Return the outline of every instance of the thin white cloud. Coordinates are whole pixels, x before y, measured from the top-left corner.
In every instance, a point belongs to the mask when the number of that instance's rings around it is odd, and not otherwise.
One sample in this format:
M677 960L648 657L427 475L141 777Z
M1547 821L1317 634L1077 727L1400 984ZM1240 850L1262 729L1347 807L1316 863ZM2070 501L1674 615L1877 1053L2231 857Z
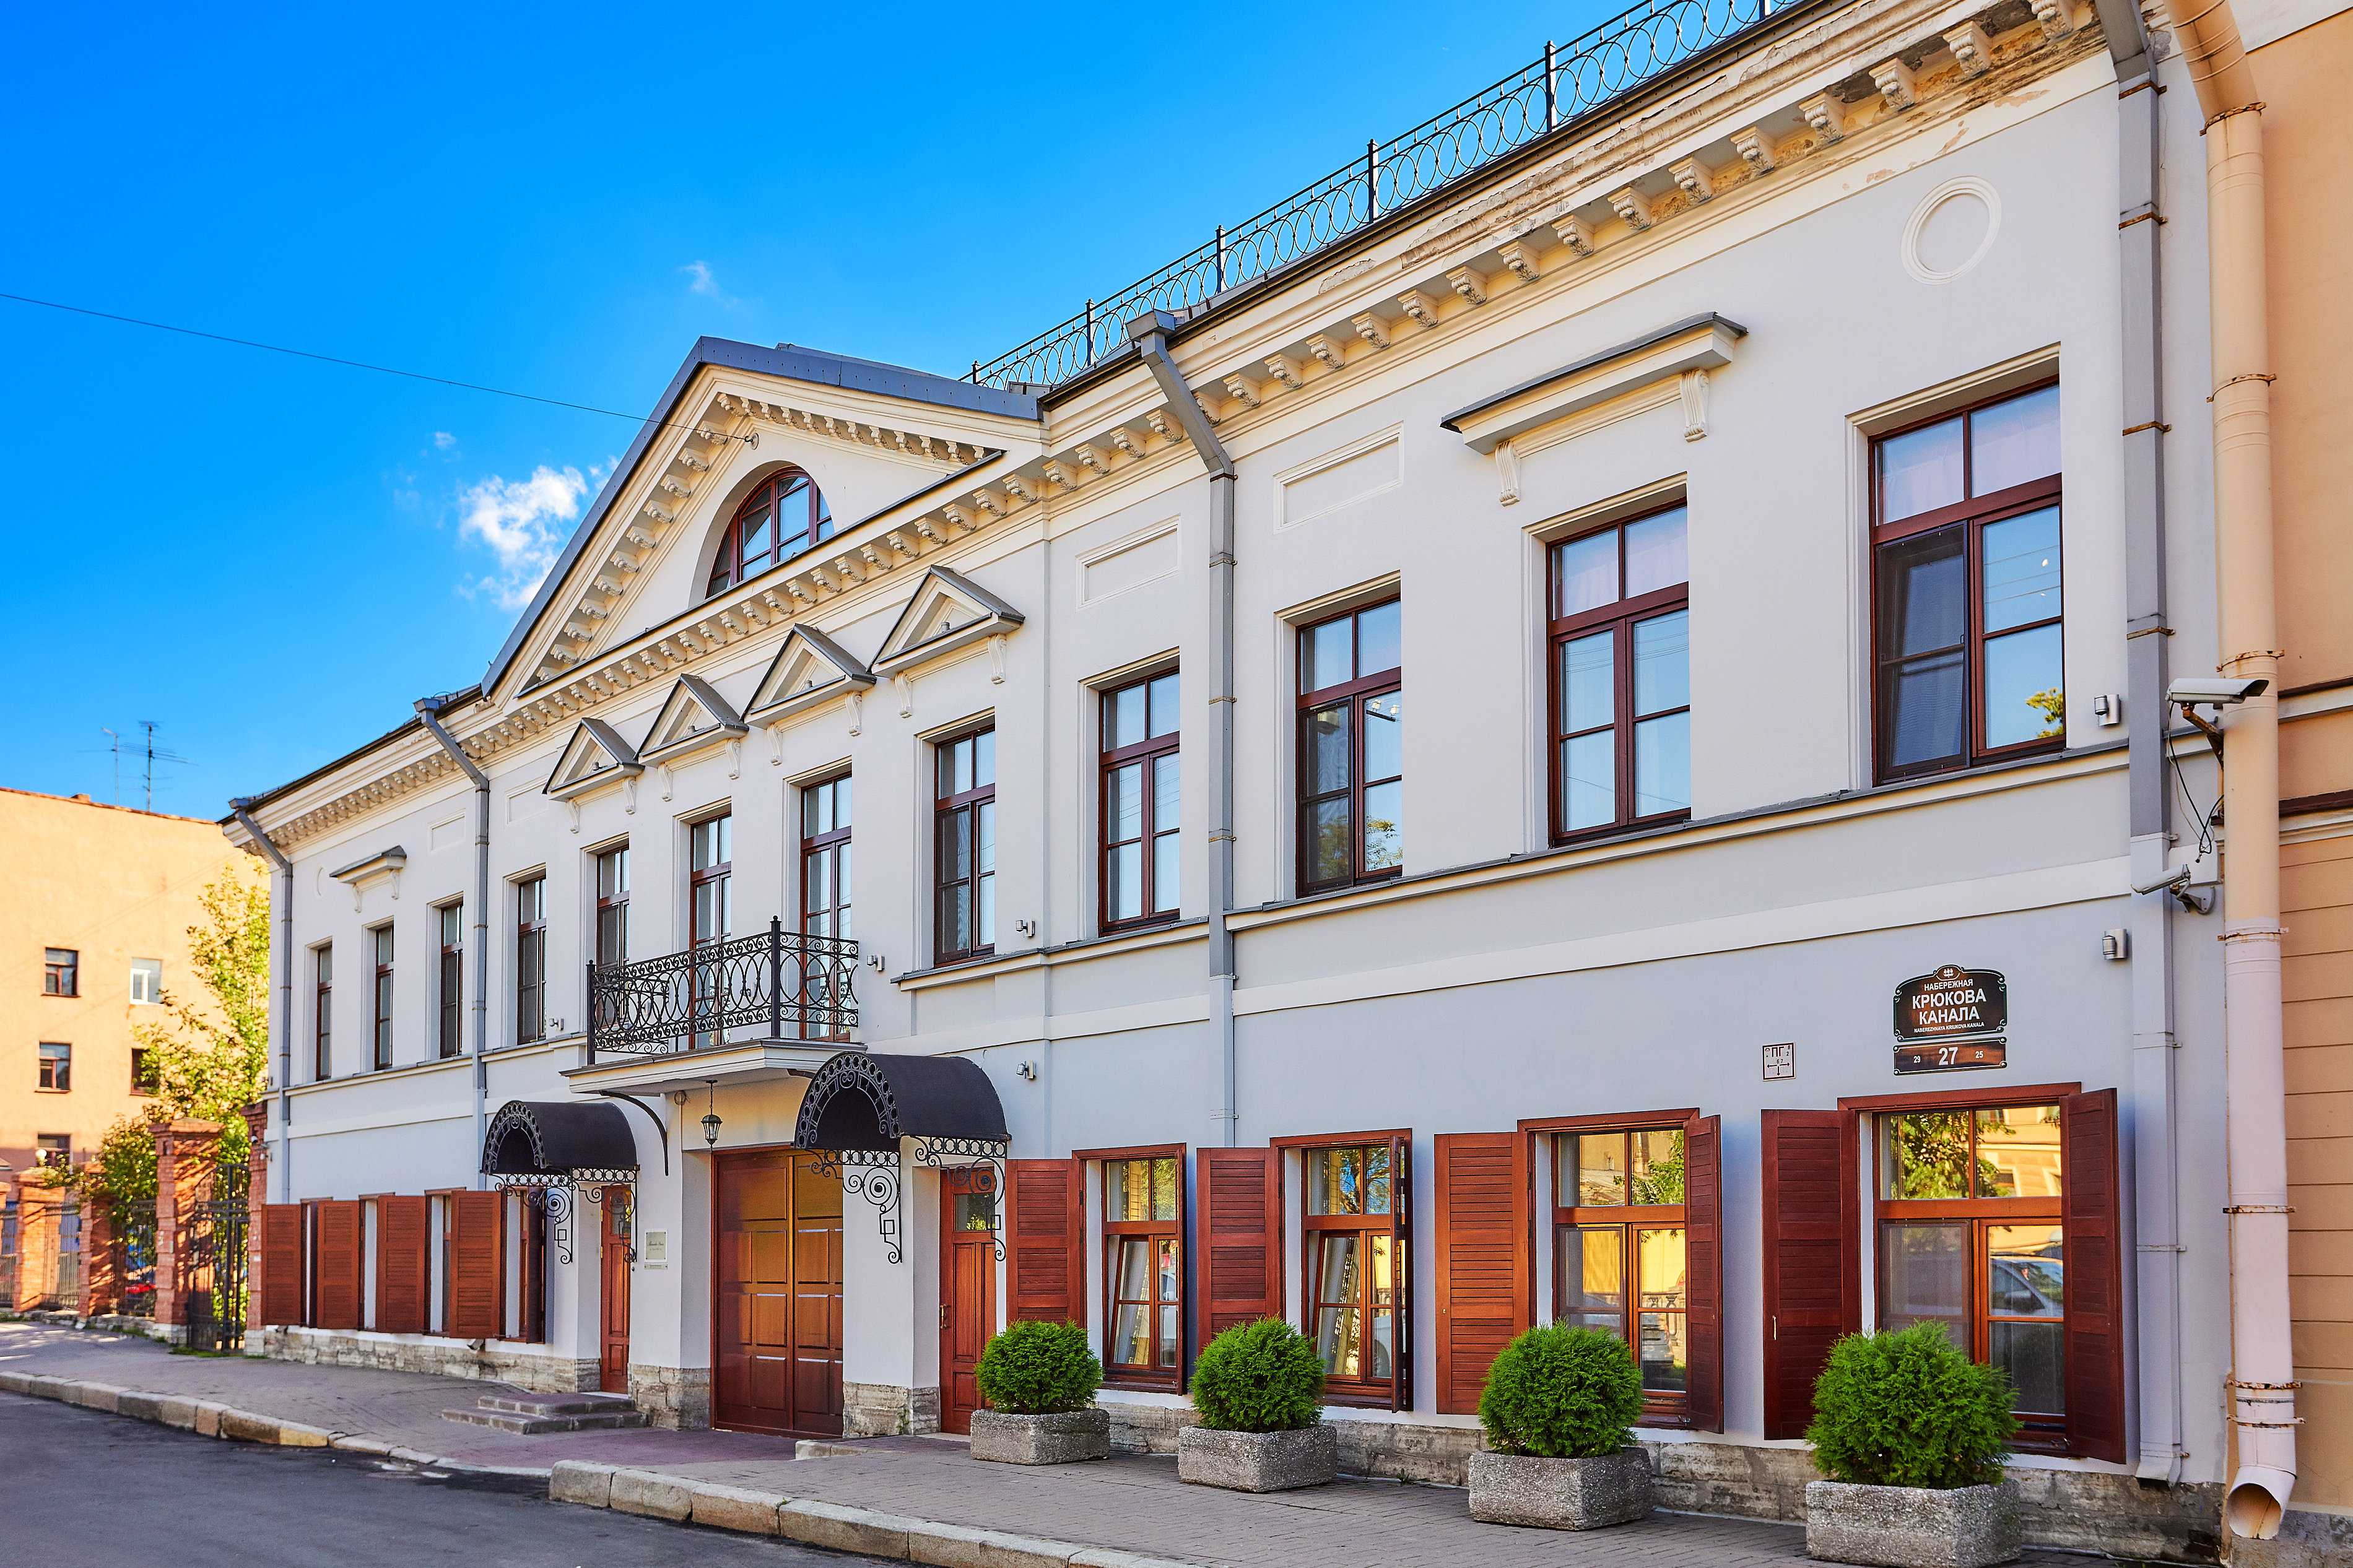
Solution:
M723 307L731 308L738 302L734 297L723 293L713 271L706 262L698 259L678 268L681 272L691 276L690 290L714 300Z
M589 490L589 480L570 465L559 470L542 464L526 479L512 480L494 475L463 490L459 497L461 542L480 543L491 550L499 562L495 572L461 582L459 590L472 598L487 593L503 608L515 611L526 605L554 563Z
M433 444L438 450L448 451L456 445L457 438L451 432L435 431L432 437Z

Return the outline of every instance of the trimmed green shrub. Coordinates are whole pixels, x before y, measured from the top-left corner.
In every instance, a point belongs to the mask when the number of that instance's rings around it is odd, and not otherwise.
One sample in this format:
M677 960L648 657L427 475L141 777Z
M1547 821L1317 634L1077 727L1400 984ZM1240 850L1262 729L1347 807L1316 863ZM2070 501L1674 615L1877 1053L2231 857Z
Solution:
M1814 1390L1815 1418L1806 1433L1817 1468L1832 1479L1848 1483L1944 1489L1999 1481L2009 1442L2018 1429L2008 1373L1969 1362L1937 1323L1925 1322L1900 1331L1847 1335L1835 1342Z
M1624 1342L1601 1331L1556 1323L1523 1331L1498 1354L1490 1368L1477 1411L1492 1447L1505 1454L1577 1458L1609 1456L1629 1442L1642 1403L1641 1377Z
M1092 1403L1103 1378L1101 1364L1089 1347L1086 1331L1079 1324L1028 1321L1012 1322L989 1342L975 1369L978 1389L993 1409L1008 1414L1040 1415L1082 1409Z
M1299 1430L1319 1423L1324 1371L1314 1345L1288 1323L1271 1318L1226 1329L1201 1350L1191 1382L1191 1398L1204 1426L1212 1429L1256 1432Z

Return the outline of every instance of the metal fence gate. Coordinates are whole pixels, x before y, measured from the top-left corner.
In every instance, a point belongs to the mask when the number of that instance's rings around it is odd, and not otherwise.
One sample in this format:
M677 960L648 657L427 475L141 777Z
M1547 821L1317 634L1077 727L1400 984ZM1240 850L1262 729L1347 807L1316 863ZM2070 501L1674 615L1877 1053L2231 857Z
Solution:
M248 1303L248 1170L243 1163L217 1163L210 1165L179 1207L174 1266L185 1307L186 1343L195 1350L239 1351L243 1346Z

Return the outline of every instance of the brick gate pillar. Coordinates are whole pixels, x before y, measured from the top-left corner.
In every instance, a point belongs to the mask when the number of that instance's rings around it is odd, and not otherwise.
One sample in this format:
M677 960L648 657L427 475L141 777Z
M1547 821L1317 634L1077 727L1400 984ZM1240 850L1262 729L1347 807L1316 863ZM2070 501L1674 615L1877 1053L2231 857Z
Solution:
M82 1282L77 1310L83 1318L119 1310L122 1285L110 1196L95 1160L83 1168L78 1185L81 1208Z
M187 1320L188 1268L181 1244L184 1215L206 1184L207 1169L221 1131L217 1123L195 1120L177 1120L154 1126L157 1155L155 1322L185 1327Z

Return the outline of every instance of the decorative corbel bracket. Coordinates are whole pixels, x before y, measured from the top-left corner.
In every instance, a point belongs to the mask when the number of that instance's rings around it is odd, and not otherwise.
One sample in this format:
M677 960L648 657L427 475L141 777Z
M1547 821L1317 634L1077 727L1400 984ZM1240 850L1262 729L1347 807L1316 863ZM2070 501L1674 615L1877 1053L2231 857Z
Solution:
M1918 101L1915 71L1899 58L1892 58L1869 67L1873 79L1891 111L1901 111L1913 106Z
M1819 141L1825 145L1839 142L1844 135L1845 103L1826 91L1805 100L1800 104L1800 111Z
M1540 255L1537 247L1530 239L1508 241L1498 247L1498 253L1510 271L1525 283L1536 282L1541 275Z
M1390 338L1387 323L1377 314L1366 312L1351 318L1350 325L1359 337L1377 350L1388 346Z
M904 719L913 717L912 679L903 673L892 676L892 686L899 699L899 716Z
M1708 433L1707 421L1710 382L1707 369L1702 368L1684 371L1680 377L1680 403L1684 420L1684 438L1689 442L1704 438Z
M1005 653L1007 639L1003 634L991 636L987 640L987 647L992 667L991 684L1003 684L1005 678Z
M1759 127L1751 126L1735 132L1731 139L1736 153L1753 173L1759 174L1769 172L1775 167L1776 150L1772 140Z
M1650 198L1634 187L1630 185L1609 193L1607 198L1611 207L1630 228L1638 232L1647 230L1655 221Z
M1946 43L1967 77L1979 77L1990 68L1992 47L1981 26L1975 19L1942 34Z
M1670 165L1670 174L1691 203L1697 205L1711 199L1715 193L1714 184L1708 170L1695 156L1679 161Z
M1499 503L1504 505L1516 504L1521 498L1520 461L1512 442L1507 438L1497 445L1493 452L1499 487Z

